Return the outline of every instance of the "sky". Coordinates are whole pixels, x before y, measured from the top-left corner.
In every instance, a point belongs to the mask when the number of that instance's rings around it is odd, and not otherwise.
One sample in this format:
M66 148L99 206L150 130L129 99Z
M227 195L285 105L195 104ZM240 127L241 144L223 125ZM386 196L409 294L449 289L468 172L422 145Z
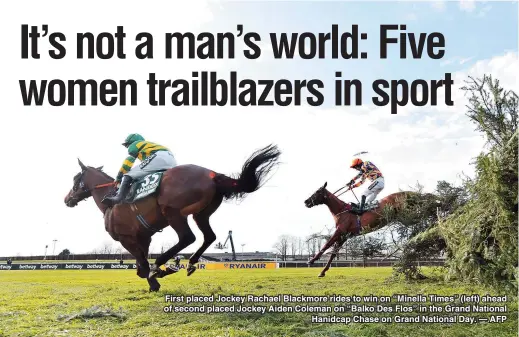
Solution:
M466 98L460 88L469 77L491 74L506 88L518 92L517 72L518 12L517 2L439 1L431 2L309 2L230 2L226 1L160 2L146 8L140 3L128 1L122 6L116 2L91 1L89 7L80 7L69 1L28 1L4 3L0 15L2 50L0 57L0 94L5 158L0 168L2 183L2 218L0 222L0 256L40 255L56 241L55 254L66 248L75 253L87 253L108 243L118 246L105 231L102 214L90 198L72 209L65 206L63 199L72 186L72 179L80 170L77 157L90 166L104 166L104 171L114 177L127 154L121 143L129 133L139 132L148 140L170 147L179 164L197 164L225 174L238 173L243 163L254 151L271 143L276 143L282 152L279 165L264 186L240 202L225 202L210 219L218 241L224 242L231 229L237 251L271 251L279 235L305 236L332 226L333 219L324 205L307 210L302 202L326 182L332 191L341 187L357 173L348 167L354 154L361 151L381 169L386 181L380 198L419 183L432 192L440 179L460 184L462 174L473 175L471 161L483 150L484 140L466 116ZM190 79L191 71L215 71L225 79L230 71L237 71L240 78L301 80L320 79L325 85L325 103L319 107L175 107L171 105L153 107L147 104L146 79L152 71L161 79ZM34 79L91 79L134 79L139 83L138 106L23 106L18 81ZM359 44L361 49L369 54L366 60L274 59L269 51L268 34L284 32L329 32L333 23L348 32L355 23L369 38ZM164 58L163 34L167 32L236 32L237 24L242 24L246 32L254 31L261 35L262 56L258 59L184 60ZM376 107L371 102L371 82L377 79L439 80L451 72L455 83L452 95L454 106L445 106L443 91L439 92L439 105L419 107L407 105L392 116L389 107ZM407 24L407 32L422 33L441 32L447 40L443 59L398 59L395 47L391 47L388 60L377 58L380 24ZM93 60L76 60L74 48L76 32L115 32L116 25L123 25L127 36L125 44L127 59ZM48 58L45 40L41 46L41 59L21 60L21 24L38 25L48 24L50 32L61 31L67 36L67 56L59 61ZM344 79L360 79L363 84L363 106L334 107L332 90L335 71L341 71ZM133 56L134 36L143 30L155 36L155 58L139 61ZM153 236L151 251L156 252L179 241L170 227ZM202 243L202 235L190 217L189 223L198 240L183 252L194 252ZM346 201L355 201L350 193L341 196ZM361 186L356 193L360 195L366 186ZM211 246L207 252L220 252Z

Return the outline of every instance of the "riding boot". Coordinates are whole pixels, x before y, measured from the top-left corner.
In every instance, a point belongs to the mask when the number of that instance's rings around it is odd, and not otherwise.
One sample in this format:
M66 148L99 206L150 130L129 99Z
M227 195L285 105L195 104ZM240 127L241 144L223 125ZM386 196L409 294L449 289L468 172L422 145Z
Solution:
M365 204L366 196L363 195L361 199L361 201L359 209L359 215L363 213L364 208Z
M105 197L102 201L102 203L111 207L112 206L121 202L126 196L130 189L130 185L132 181L132 179L130 176L124 175L122 179L121 184L116 196L110 197Z

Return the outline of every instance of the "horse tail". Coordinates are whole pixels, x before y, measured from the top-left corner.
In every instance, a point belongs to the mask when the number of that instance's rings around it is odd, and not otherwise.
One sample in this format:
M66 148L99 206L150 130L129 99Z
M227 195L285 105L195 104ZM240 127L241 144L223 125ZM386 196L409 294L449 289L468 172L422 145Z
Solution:
M237 199L243 199L246 193L251 193L259 189L264 183L266 177L276 163L281 153L276 146L271 144L261 149L256 151L247 159L242 168L242 172L235 177L231 177L221 174L217 174L213 179L216 184L217 190L224 198L226 200L234 198Z

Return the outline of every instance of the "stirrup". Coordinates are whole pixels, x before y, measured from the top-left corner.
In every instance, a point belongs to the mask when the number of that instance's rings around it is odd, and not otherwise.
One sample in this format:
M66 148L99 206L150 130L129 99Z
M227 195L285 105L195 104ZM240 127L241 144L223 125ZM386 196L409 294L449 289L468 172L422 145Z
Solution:
M379 206L379 204L378 200L374 200L369 203L366 203L365 205L365 209L370 209L370 210L375 208Z
M113 206L122 202L124 198L121 197L119 201L118 199L118 195L114 195L116 196L110 196L103 198L101 202L106 205Z

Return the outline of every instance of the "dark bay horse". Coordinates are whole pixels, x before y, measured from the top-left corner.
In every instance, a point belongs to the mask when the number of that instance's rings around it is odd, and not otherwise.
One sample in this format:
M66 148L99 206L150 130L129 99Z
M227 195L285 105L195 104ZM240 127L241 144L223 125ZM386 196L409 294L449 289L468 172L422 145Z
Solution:
M147 279L151 291L159 291L160 285L156 279L173 273L169 269L163 270L159 267L195 241L195 236L189 227L187 218L190 214L203 234L204 240L200 248L190 257L187 272L188 277L196 270L196 264L203 252L217 239L209 223L209 218L219 207L223 200L234 198L238 199L259 189L281 153L274 144L254 152L243 165L241 173L235 177L230 177L206 168L194 165L179 165L164 172L162 178L158 193L140 200L132 204L122 203L110 208L100 202L114 187L114 179L98 168L86 166L78 159L81 170L73 179L73 186L64 199L66 206L74 207L81 201L91 196L104 215L105 229L113 239L120 242L124 248L137 259L137 276ZM178 243L158 257L151 268L147 258L152 235L170 225L176 232L179 239ZM143 219L138 219L139 214Z
M342 201L332 193L326 190L327 182L322 186L309 198L305 202L306 207L310 208L319 205L324 204L328 207L334 218L336 225L336 229L331 237L317 254L307 262L310 266L323 255L330 247L335 246L326 265L319 275L319 277L324 277L326 272L342 246L349 238L359 235L361 230L365 233L371 232L379 229L389 224L384 217L383 212L384 207L390 205L396 212L402 206L405 198L410 192L400 192L394 193L380 200L377 207L366 212L359 216L350 212L354 207L350 204Z

